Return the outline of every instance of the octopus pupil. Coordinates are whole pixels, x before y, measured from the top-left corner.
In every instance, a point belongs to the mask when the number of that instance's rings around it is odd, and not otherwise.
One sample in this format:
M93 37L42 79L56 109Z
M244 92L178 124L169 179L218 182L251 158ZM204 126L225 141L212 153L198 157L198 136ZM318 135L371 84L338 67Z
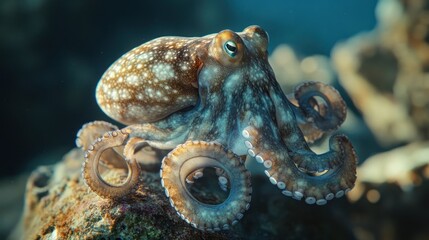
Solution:
M235 52L237 48L236 47L231 45L230 45L228 42L226 47L229 48L227 49L233 52Z
M224 45L224 47L227 53L232 57L234 57L235 56L237 51L237 47L235 43L231 41L227 41Z

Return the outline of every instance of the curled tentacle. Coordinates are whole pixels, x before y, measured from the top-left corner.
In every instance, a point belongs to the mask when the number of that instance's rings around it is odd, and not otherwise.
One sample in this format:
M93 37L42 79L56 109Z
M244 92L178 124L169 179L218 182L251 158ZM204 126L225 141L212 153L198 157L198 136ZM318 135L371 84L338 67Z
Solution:
M107 132L112 131L118 130L118 127L110 123L103 121L95 121L84 124L77 134L75 143L77 147L81 148L83 151L87 151L90 146L100 137ZM112 148L107 150L103 153L103 157L100 160L103 166L118 168L127 168L120 153L122 149L116 149Z
M88 149L85 154L85 160L82 166L82 174L86 183L95 193L104 198L117 199L125 196L134 190L135 187L139 180L140 168L134 157L132 160L124 159L128 169L128 175L124 183L120 185L113 185L103 180L99 172L98 168L101 156L105 151L118 146L124 145L128 138L128 134L120 130L105 133L102 137L97 139Z
M313 204L323 205L335 197L339 198L349 191L354 185L356 178L356 170L357 158L353 148L347 137L343 136L333 136L330 140L330 151L324 154L314 156L316 161L323 161L322 158L329 158L333 161L342 162L337 167L319 175L313 175L298 168L293 162L287 152L283 151L284 146L277 141L273 141L277 136L269 136L266 131L251 126L249 126L243 130L242 134L247 140L245 144L248 148L249 155L254 156L258 162L263 164L266 169L265 172L271 183L275 185L281 190L284 195L292 197L298 200L305 199L306 203Z
M337 129L344 121L346 117L346 104L336 89L329 85L324 84L320 82L306 82L297 86L294 95L295 99L289 99L293 104L292 108L297 118L300 128L308 142L313 142L322 137L325 132L329 132Z
M93 121L83 125L76 135L76 140L75 142L77 147L82 149L82 150L86 151L96 139L100 137L105 133L111 131L118 130L118 127L110 123L103 121Z
M170 198L170 202L182 219L189 223L196 228L204 230L215 230L228 229L243 217L243 213L250 205L251 196L250 173L245 169L244 164L238 156L227 150L221 144L199 141L189 141L177 147L164 158L160 174L162 178L162 185L164 186L166 195ZM197 169L201 169L207 167L222 168L229 177L231 189L229 195L225 201L219 204L208 204L200 202L190 193L186 187L186 177Z
M289 104L284 95L279 95L272 92L271 97L276 110L277 127L281 137L278 139L282 139L285 144L284 148L288 149L288 156L297 167L301 168L310 173L324 172L325 171L336 167L342 163L338 158L330 156L334 152L329 152L319 156L312 151L305 140L303 135L292 113L290 104ZM269 123L270 119L266 119L265 123L263 123L273 127L274 123ZM279 134L275 128L273 134Z

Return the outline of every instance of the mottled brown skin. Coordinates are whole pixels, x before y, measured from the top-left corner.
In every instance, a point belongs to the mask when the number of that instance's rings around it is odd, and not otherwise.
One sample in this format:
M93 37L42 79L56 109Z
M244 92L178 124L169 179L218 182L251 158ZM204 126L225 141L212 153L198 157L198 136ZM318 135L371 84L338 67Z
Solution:
M129 125L155 121L164 118L170 114L187 107L195 105L198 99L198 86L196 73L202 64L193 50L208 44L210 38L202 38L194 39L171 37L163 37L151 41L133 49L115 61L103 75L96 88L96 95L97 103L107 115L119 122Z
M355 182L357 157L349 140L344 136L331 136L329 152L318 155L311 150L305 140L320 137L316 133L335 130L345 119L345 105L338 93L330 87L319 83L308 83L297 89L295 104L291 103L282 91L268 62L268 34L259 26L251 26L238 33L228 30L200 38L160 38L142 45L123 56L106 71L97 87L97 100L103 110L114 119L130 125L122 129L110 132L98 139L87 149L85 162L83 166L83 177L90 188L103 198L120 199L133 191L140 170L136 160L136 153L144 143L159 149L174 149L163 159L160 173L167 197L181 218L195 227L204 230L228 229L240 219L249 206L251 190L250 175L240 160L248 154L264 167L270 182L277 186L283 194L310 204L324 205L335 197L341 197L353 187ZM202 168L215 167L221 186L231 185L230 194L224 202L215 205L203 203L194 198L186 188L187 184L192 184L192 178L200 177ZM110 185L103 180L98 172L98 163L102 161L103 151L124 147L123 155L130 174L123 185ZM306 134L302 134L301 128L305 128Z

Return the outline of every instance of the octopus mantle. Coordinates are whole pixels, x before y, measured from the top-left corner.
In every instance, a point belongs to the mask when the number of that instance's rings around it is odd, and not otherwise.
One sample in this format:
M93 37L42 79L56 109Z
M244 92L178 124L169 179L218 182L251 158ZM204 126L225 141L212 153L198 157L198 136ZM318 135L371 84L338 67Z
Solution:
M250 175L244 164L246 159L255 159L263 167L268 178L284 195L311 204L324 205L330 200L341 197L353 187L356 179L356 155L348 138L341 135L331 136L328 152L317 155L307 145L339 127L346 117L345 103L334 88L317 82L304 83L297 87L294 96L286 97L281 90L267 59L268 34L259 26L251 26L238 33L228 30L198 38L162 37L148 42L135 48L118 59L103 75L96 88L96 99L102 110L113 119L128 126L120 129L110 123L98 121L85 124L77 135L77 145L86 151L81 173L88 187L101 197L114 201L126 197L134 191L139 179L141 168L148 168L158 161L157 154L165 152L160 171L161 183L171 204L181 218L196 228L209 231L227 229L238 222L249 207L252 193ZM215 169L220 188L229 194L223 202L213 204L203 202L194 196L189 189L209 168ZM101 173L107 168L128 168L128 174L121 184L115 185L104 180Z

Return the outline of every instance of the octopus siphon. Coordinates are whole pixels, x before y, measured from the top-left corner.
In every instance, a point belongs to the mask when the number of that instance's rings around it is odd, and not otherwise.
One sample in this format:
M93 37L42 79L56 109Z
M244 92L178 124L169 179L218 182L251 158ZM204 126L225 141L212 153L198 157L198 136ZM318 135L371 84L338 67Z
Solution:
M202 37L160 37L136 47L118 59L103 75L96 88L96 100L103 111L110 117L127 126L121 129L107 122L97 121L85 124L77 135L76 144L85 151L82 174L86 184L99 196L113 201L124 198L135 191L144 161L137 153L148 148L166 152L160 167L161 183L172 206L183 220L201 230L212 231L229 229L240 220L250 205L252 191L250 174L245 165L246 161L255 160L263 169L270 182L278 188L281 194L311 204L324 205L330 200L341 197L353 188L356 178L357 157L350 141L343 135L330 136L328 152L316 155L308 145L338 128L346 118L346 106L340 95L333 87L317 82L306 82L297 87L293 96L286 96L282 91L268 62L268 35L260 26L250 26L238 33L228 30ZM204 203L192 195L187 186L202 176L205 168L214 168L221 188L230 192L223 202L215 204ZM111 184L102 178L99 166L124 168L128 170L126 178L120 185Z

